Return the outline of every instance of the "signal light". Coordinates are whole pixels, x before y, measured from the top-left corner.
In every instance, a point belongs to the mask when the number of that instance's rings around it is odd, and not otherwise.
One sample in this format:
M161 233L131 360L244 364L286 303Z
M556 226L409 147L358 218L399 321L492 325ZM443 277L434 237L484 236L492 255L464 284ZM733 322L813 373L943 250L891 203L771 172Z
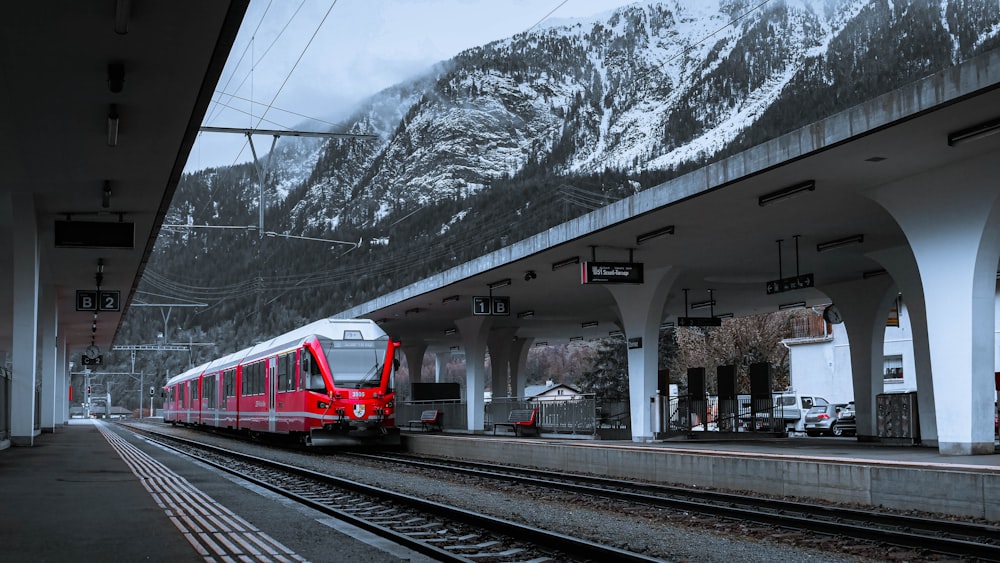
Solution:
M87 388L87 393L89 394L91 391L91 386L88 385Z

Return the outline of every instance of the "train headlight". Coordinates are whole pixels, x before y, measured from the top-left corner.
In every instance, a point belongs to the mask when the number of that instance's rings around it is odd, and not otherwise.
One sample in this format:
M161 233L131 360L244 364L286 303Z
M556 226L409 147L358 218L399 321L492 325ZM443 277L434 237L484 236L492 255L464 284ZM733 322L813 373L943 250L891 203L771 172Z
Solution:
M388 409L393 409L394 407L394 401L390 400L385 404L385 408Z
M330 405L330 403L323 401L318 401L317 404L317 408L322 409L328 409Z

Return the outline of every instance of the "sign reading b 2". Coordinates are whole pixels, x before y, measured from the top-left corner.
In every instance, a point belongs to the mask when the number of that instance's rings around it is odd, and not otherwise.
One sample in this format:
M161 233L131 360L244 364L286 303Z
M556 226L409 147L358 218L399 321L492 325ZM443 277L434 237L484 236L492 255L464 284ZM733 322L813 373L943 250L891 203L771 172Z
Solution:
M117 312L121 310L120 295L120 291L76 290L76 311L110 311Z

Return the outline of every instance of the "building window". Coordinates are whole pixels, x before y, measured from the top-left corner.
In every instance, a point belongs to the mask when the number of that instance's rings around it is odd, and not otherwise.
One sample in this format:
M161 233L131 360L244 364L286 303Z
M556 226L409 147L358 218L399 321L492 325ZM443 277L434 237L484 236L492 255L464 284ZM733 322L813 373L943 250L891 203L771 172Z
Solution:
M888 383L902 383L903 379L903 371L902 356L888 356L884 358L884 380Z

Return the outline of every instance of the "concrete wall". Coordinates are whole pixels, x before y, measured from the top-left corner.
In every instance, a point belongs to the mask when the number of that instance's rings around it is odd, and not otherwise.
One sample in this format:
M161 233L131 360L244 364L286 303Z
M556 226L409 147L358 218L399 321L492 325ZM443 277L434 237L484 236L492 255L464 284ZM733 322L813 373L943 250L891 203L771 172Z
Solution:
M763 494L941 513L1000 521L1000 504L993 499L1000 498L1000 474L988 467L978 471L972 466L931 467L892 461L847 463L835 460L811 459L789 455L750 454L734 452L718 453L682 449L584 443L498 440L469 437L405 435L402 444L411 453L459 458L491 463L516 463L520 465L558 470L589 473L614 478L626 477L666 484L707 487L733 491L748 490Z

